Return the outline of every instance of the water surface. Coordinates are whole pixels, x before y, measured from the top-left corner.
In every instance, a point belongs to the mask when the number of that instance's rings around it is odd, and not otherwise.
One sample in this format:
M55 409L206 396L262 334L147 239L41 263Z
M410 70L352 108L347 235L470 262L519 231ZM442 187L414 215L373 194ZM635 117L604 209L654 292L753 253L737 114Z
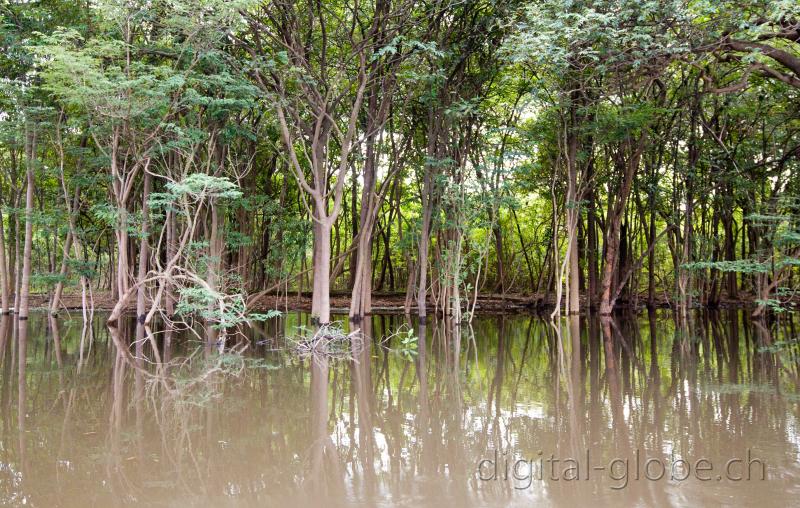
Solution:
M422 327L402 316L373 316L364 322L365 343L350 359L300 358L285 350L286 342L309 317L294 312L248 331L247 360L205 346L197 335L157 336L158 357L147 340L139 347L117 348L136 339L135 324L127 322L112 336L99 314L86 330L79 315L54 319L34 314L22 329L9 317L0 322L0 411L0 504L39 506L515 506L732 505L787 506L795 503L800 490L798 415L800 388L797 331L791 319L754 324L740 311L697 314L681 324L668 312L616 318L613 322L565 317L558 327L534 316L477 316L471 327L430 320ZM170 364L167 385L154 376L157 358Z

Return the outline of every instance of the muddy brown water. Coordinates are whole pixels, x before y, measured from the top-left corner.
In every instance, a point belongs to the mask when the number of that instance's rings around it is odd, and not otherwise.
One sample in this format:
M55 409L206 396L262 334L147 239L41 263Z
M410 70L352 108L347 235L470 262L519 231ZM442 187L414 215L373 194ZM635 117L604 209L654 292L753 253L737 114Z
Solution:
M156 335L157 356L170 366L159 368L150 342L120 350L116 345L135 341L135 323L127 322L112 336L101 313L85 328L79 314L52 319L37 313L21 326L9 317L0 322L0 504L35 506L437 506L788 506L800 504L800 432L798 428L800 347L796 322L786 316L770 323L752 323L742 312L700 313L681 323L669 312L618 317L609 323L585 317L564 319L558 325L530 316L477 316L470 327L431 319L423 327L401 316L374 316L363 322L364 346L338 358L297 357L286 347L309 317L295 312L259 325L229 342L248 346L241 357L204 346L201 334Z

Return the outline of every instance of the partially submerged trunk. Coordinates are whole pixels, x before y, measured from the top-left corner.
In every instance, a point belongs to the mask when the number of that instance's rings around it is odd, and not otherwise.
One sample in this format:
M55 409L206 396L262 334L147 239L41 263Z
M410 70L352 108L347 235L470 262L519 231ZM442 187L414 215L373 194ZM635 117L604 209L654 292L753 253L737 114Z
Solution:
M429 124L427 153L429 160L425 165L421 196L422 210L422 220L419 240L417 262L418 277L417 286L417 297L418 317L425 318L427 311L426 307L427 297L427 283L428 254L430 239L430 232L433 209L434 183L432 161L436 155L439 117L432 108L429 113Z
M64 195L64 202L67 207L69 231L74 257L78 264L79 268L79 279L81 288L82 302L82 308L84 323L84 328L86 331L88 323L89 316L93 311L93 304L91 282L85 273L86 268L84 264L86 256L78 231L73 211L79 207L80 188L76 186L73 199L73 207L69 203L69 194L67 184L62 170L61 177L61 184Z
M578 314L580 310L579 297L580 290L579 286L580 280L579 255L578 248L578 230L577 225L580 211L578 206L577 185L577 160L577 141L572 141L576 146L570 148L568 186L566 202L567 212L567 232L569 245L568 248L568 301L567 310L568 314Z
M330 278L331 244L332 221L327 218L316 219L315 217L313 227L314 250L313 263L313 283L312 306L311 312L313 320L319 325L330 323Z
M128 242L129 238L127 230L128 224L127 213L124 209L120 209L120 215L115 233L117 240L117 247L116 252L117 256L116 275L116 283L112 290L112 295L116 298L121 298L127 291L129 287L128 272L129 268L128 259Z
M356 320L371 312L372 274L372 239L379 206L379 198L375 191L375 160L374 137L367 140L365 165L363 174L364 178L361 201L361 206L358 229L359 233L357 249L354 254L356 261L351 267L353 269L350 311L350 317Z
M212 199L209 205L211 213L211 226L209 232L208 242L209 254L207 281L210 291L214 293L219 293L223 282L222 275L223 239L222 241L224 215L220 210L220 206L216 199ZM215 319L213 318L206 321L206 337L209 344L217 344L221 351L224 346L224 330L222 330L222 339L220 335L221 330L216 326L221 318L223 317L219 315ZM218 307L217 296L214 295L208 309L213 317L213 313Z
M502 231L498 224L494 223L492 229L495 245L496 258L497 276L498 279L496 289L500 291L501 295L505 297L506 289L506 279L504 257L504 245Z
M166 216L166 232L167 244L166 249L167 253L166 256L169 261L175 257L177 249L177 244L176 217L175 212L170 210ZM177 300L173 284L166 282L166 311L168 319L172 319L175 313L175 307ZM171 328L166 332L171 334Z
M10 286L13 288L14 298L14 302L13 307L14 313L18 313L20 304L20 287L22 267L21 259L22 257L22 249L20 241L22 236L20 221L20 215L17 210L14 214L14 223L13 232L14 240L11 258L9 265L11 270L11 282ZM14 204L15 209L19 210L21 202L21 193L22 185L16 193Z
M579 244L578 239L578 222L580 212L578 190L578 156L579 138L577 116L577 93L573 93L572 102L570 107L567 142L567 168L568 178L565 205L567 213L568 256L568 291L567 314L578 314L580 310L579 296L580 290Z
M650 216L649 217L649 226L648 241L650 244L648 258L648 301L647 305L649 309L655 308L655 249L656 227L655 196L654 189L649 192L648 204Z
M57 315L60 304L61 296L63 292L64 281L67 275L68 271L69 252L71 247L72 239L71 231L68 231L63 244L61 265L59 273L59 278L54 290L49 309L51 315Z
M2 196L0 196L0 275L2 286L0 289L0 315L4 315L12 312L11 303L11 297L12 293L15 289L15 279L14 272L15 257L13 248L16 241L16 236L10 214L8 223L10 240L6 242L5 231L5 223L2 212ZM13 195L11 202L14 206L18 206L18 198L14 183L16 181L17 155L17 151L13 148L9 150L11 162L11 188Z
M0 198L0 315L6 315L10 310L10 293L11 289L10 285L9 274L6 255L6 247L5 234L4 230L5 226L4 218L2 212L2 201Z
M142 197L142 222L138 264L137 277L137 307L136 311L137 321L137 334L139 333L139 329L143 329L145 318L145 302L146 288L144 282L147 275L149 256L149 207L148 203L151 187L151 175L145 170Z
M22 271L20 281L19 305L17 311L19 320L27 320L28 316L29 303L33 226L34 188L35 183L34 176L34 171L36 151L36 135L35 131L28 130L27 135L27 146L26 177L27 183L25 213L25 236L23 254Z
M622 153L618 154L617 166L622 175L622 181L617 191L607 218L608 223L606 237L605 259L601 284L601 297L599 311L601 315L611 315L616 301L615 294L619 295L619 288L613 288L614 279L618 272L618 268L622 222L624 218L626 204L632 188L633 179L646 143L646 134L642 134L626 159ZM620 151L624 150L620 146Z

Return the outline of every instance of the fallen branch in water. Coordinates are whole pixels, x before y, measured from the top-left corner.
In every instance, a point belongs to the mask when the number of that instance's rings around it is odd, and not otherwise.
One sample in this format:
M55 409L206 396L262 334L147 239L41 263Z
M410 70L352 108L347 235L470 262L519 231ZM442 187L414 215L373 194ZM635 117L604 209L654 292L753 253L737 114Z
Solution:
M362 352L364 347L363 335L360 329L346 334L337 323L331 323L318 327L311 336L302 336L289 340L293 343L292 350L301 357L312 356L316 358L322 357L340 359L352 359Z

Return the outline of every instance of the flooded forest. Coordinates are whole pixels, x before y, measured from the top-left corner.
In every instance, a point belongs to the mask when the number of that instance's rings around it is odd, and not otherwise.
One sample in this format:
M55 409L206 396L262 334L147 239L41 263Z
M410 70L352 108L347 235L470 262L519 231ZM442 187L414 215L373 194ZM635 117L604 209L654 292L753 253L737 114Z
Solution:
M7 0L0 7L0 502L12 506L696 506L790 506L800 491L800 4L791 0Z

